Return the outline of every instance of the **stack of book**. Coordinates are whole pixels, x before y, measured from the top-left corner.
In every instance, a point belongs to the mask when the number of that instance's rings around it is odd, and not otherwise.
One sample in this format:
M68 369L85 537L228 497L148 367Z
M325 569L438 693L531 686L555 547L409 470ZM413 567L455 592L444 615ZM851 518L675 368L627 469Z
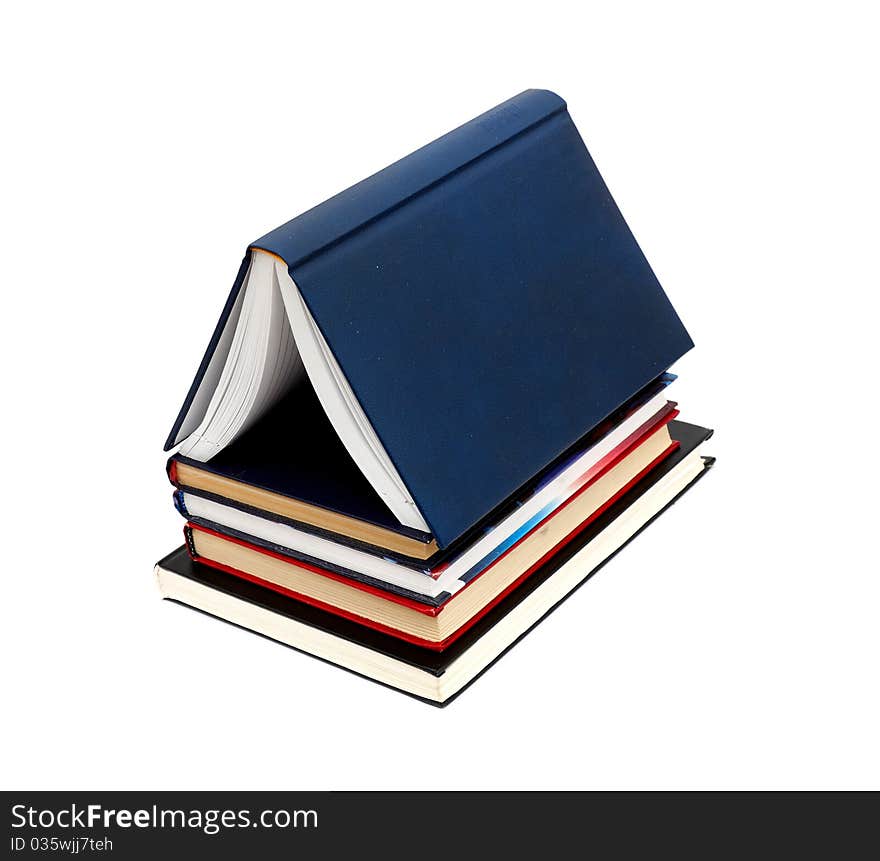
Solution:
M163 595L434 703L448 702L704 474L712 462L701 448L712 432L677 420L669 367L693 345L611 197L558 95L528 90L281 227L250 245L213 337L166 444L176 507L186 519L185 544L156 567Z

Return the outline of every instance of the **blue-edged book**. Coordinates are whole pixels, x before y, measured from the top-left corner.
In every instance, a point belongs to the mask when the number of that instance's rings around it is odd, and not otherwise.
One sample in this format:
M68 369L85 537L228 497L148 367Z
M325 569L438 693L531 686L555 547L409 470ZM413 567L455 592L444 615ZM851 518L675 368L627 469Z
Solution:
M168 465L175 484L339 538L419 559L430 559L461 542L658 379L693 344L605 186L560 97L546 90L522 93L273 231L249 246L215 332L165 446L179 448Z

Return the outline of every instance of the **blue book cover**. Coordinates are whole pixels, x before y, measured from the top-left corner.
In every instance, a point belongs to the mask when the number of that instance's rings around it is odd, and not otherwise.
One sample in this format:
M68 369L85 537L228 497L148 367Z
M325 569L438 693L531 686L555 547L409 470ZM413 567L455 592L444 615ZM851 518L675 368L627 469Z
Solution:
M530 89L257 240L250 246L281 258L364 413L441 548L455 541L682 356L693 344L606 187L560 97L547 91ZM177 443L245 276L247 257L203 362L166 446ZM292 447L300 429L290 429Z

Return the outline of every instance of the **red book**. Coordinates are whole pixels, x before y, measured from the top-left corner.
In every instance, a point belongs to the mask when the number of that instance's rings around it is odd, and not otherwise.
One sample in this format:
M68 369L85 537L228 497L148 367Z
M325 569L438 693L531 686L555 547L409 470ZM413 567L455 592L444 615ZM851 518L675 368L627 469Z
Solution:
M545 518L534 524L527 532L453 594L438 603L421 602L295 559L192 522L185 527L187 546L193 559L309 604L415 644L435 650L443 650L557 552L676 449L678 444L670 436L667 425L676 413L672 410L660 423L597 466L583 486Z

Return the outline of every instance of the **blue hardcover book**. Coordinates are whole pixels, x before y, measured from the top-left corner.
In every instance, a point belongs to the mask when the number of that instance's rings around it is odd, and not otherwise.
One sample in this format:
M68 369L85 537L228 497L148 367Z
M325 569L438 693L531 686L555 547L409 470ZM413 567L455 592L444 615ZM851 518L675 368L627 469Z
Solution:
M546 91L528 90L255 241L248 249L224 311L165 447L181 446L170 468L177 482L287 516L319 528L425 559L460 539L667 370L693 344L614 203L560 97ZM222 466L224 449L265 432L265 423L274 423L271 438L288 440L291 463L307 463L309 468L262 470L259 489ZM212 477L211 487L194 484L199 472Z

